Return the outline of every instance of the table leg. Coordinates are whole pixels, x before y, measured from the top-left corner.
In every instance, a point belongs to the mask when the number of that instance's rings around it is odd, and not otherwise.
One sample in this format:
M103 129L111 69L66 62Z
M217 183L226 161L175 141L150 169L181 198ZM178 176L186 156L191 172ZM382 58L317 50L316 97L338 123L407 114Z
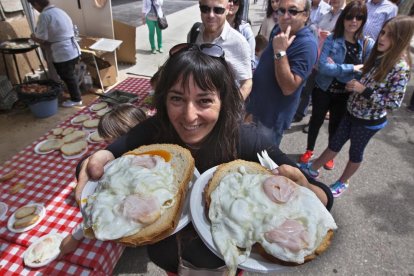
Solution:
M4 60L4 65L6 72L6 74L9 80L10 80L9 71L8 72L7 62L5 56L4 52L3 54L2 52L3 62Z
M19 69L15 54L12 54L13 56L14 61L18 76L19 80L20 85L22 82Z
M102 90L102 93L106 92L105 91L101 78L98 66L96 60L95 55L92 55L93 57L94 62L97 73L98 78L100 83L100 86Z

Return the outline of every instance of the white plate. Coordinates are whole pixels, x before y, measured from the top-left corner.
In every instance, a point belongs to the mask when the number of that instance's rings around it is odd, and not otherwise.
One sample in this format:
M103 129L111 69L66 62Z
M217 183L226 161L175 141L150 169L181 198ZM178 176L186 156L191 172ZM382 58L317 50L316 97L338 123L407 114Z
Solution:
M3 220L4 216L5 218L8 210L8 205L6 203L2 202L0 202L0 220Z
M81 122L74 122L74 119L78 117L79 116L87 115L89 118L85 120L87 120L91 119L91 116L87 114L81 114L79 115L78 115L71 119L71 121L70 121L72 125L78 126L79 125L83 125L83 121Z
M76 155L73 155L69 156L62 153L62 156L63 158L68 160L77 159L83 156L88 150L88 145L82 152Z
M204 189L208 182L212 177L217 167L217 166L204 172L193 185L190 196L190 209L192 222L196 230L206 245L214 254L223 259L221 254L215 245L210 229L211 228L211 224L205 213L205 208ZM239 268L252 272L265 273L275 271L281 272L290 270L289 267L269 262L259 254L252 250L250 255L245 262L238 265Z
M59 251L60 244L64 237L64 235L63 234L55 233L51 233L41 237L32 243L26 250L23 255L23 259L26 266L33 268L36 268L41 267L47 265L53 261L59 256L60 250ZM31 262L30 259L29 255L32 250L33 250L35 246L42 242L47 238L49 238L50 237L56 240L56 242L53 247L49 248L48 248L52 252L48 251L46 252L50 254L47 259L37 263L35 262Z
M10 231L16 233L21 233L30 230L40 223L40 222L44 217L46 213L46 211L45 207L41 204L35 203L31 203L24 206L35 206L39 209L36 210L36 212L39 216L39 219L33 224L26 227L17 229L13 226L15 221L16 221L14 214L14 213L10 216L8 222L7 226L9 230Z
M101 110L106 109L108 108L108 104L105 102L103 102L107 104L104 108L97 110L92 109L97 105L103 103L101 102L98 103L96 103L90 106L89 109L90 111L95 113Z
M39 150L41 146L49 140L59 140L57 139L46 139L48 140L44 140L40 142L35 146L34 151L36 153L42 155L50 153L54 151L53 149L45 152L42 152Z
M183 228L190 222L191 218L189 208L189 193L191 188L197 179L200 175L200 174L196 168L195 167L193 177L189 184L189 190L187 194L180 219L176 228L172 234L170 235L172 235L179 231ZM98 185L98 181L88 181L82 191L81 198L81 208L82 214L84 214L84 210L86 206L87 198L87 197L95 192L96 188ZM108 168L111 164L113 162L111 162L105 165L104 170Z
M100 141L98 142L91 140L91 139L90 137L96 132L98 131L93 131L95 132L90 132L88 135L87 139L88 143L96 144L105 142L105 140Z

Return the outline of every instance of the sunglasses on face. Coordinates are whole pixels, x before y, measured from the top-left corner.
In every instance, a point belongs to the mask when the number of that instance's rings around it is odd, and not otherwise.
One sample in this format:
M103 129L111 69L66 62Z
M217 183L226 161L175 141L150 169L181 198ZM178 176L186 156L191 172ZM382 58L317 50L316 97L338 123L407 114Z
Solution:
M362 15L353 15L349 14L345 16L345 20L353 20L354 18L358 21L362 21L364 18L364 16Z
M220 58L224 58L224 51L221 46L214 44L208 43L197 45L198 44L186 43L182 43L174 46L170 49L169 53L170 57L176 54L181 52L194 50L199 51L211 57Z
M218 15L224 14L225 10L225 8L223 7L210 7L206 5L201 5L199 6L201 13L209 13L207 14L211 13L211 11L212 9L215 14L220 14Z
M287 11L290 16L296 16L297 14L305 12L305 10L299 11L295 9L290 8L288 9L282 8L278 8L277 12L279 16L284 16Z

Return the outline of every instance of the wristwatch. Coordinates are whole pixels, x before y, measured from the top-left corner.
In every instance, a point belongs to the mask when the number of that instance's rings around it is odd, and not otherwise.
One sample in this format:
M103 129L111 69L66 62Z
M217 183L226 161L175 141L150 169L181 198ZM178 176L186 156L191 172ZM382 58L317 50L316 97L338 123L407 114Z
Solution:
M280 60L284 55L285 57L286 53L285 51L281 51L274 54L274 60Z

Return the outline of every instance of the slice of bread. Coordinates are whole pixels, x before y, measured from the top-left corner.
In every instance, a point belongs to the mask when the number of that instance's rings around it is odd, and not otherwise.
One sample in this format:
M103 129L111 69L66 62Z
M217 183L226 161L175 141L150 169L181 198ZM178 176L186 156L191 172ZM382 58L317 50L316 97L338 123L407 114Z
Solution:
M62 132L63 137L64 136L68 135L76 130L74 129L76 128L71 127L67 127L69 128L65 128Z
M98 126L100 119L89 119L91 120L87 120L83 122L83 126L86 128L96 128Z
M221 183L222 179L229 174L232 173L240 172L240 167L243 167L247 174L254 174L273 175L269 170L263 167L258 163L241 160L237 160L220 165L217 168L209 182L206 186L204 191L204 195L206 203L206 215L208 218L209 211L209 207L212 206L212 193ZM305 262L312 260L326 250L330 245L333 234L333 230L328 228L326 233L322 237L320 242L312 253L304 257ZM289 265L289 266L302 264L296 262L286 261L276 257L267 252L260 243L256 242L253 248L265 258L272 262L284 265ZM282 221L289 219L294 219L297 217L289 217L290 214L286 213L274 213L274 216L280 216ZM322 208L324 212L321 213L327 212L317 199L318 203L317 205L311 205L312 212L318 212L318 208ZM298 212L294 216L302 215L302 213L295 209L298 205L295 204L293 208ZM301 192L300 197L304 194L306 199L307 193ZM300 198L297 193L294 198ZM225 182L229 184L233 182ZM333 229L337 229L334 223L335 227ZM243 251L240 247L239 250Z
M71 156L79 154L83 152L87 147L87 142L84 140L80 140L82 141L78 141L71 143L64 144L60 149L63 154L67 156Z
M97 111L101 110L107 107L109 105L105 102L102 102L95 104L91 106L91 110L96 112Z
M98 131L96 131L92 133L89 137L89 139L93 142L101 142L105 140L100 136L99 135Z
M90 116L86 114L83 114L79 115L73 118L72 121L75 124L79 124L85 121L90 119Z
M54 128L52 131L53 135L58 136L58 135L62 135L63 129L64 128Z
M64 143L62 139L49 139L51 140L47 140L42 144L40 145L39 150L41 152L48 152L54 150L58 150Z
M37 222L40 217L36 214L32 214L27 216L26 216L20 219L15 220L14 224L13 225L14 228L17 229L23 228L31 225Z
M36 212L36 206L25 206L23 207L22 207L17 210L16 211L14 215L16 219L20 219L30 215Z
M77 130L73 132L65 136L64 136L62 140L63 140L64 144L71 143L85 138L87 134L83 131L79 130Z
M139 155L146 154L162 156L168 163L169 161L174 172L174 181L177 188L177 192L174 199L174 204L169 208L154 222L146 226L140 230L136 234L124 237L118 240L117 241L127 246L136 246L155 243L169 236L177 226L180 219L185 200L188 190L188 186L193 176L194 170L194 160L189 150L173 144L154 144L152 145L142 146L132 151L125 153L125 155ZM169 153L169 156L164 157L165 151ZM90 228L85 230L85 231L90 233Z

